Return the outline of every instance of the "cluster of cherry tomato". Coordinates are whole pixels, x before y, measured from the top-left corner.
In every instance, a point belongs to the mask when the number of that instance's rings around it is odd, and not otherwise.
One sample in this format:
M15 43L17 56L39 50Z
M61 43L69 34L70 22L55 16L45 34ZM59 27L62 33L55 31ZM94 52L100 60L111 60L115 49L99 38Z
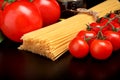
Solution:
M114 12L110 12L110 13L105 15L105 16L100 18L96 21L89 24L86 30L81 30L73 40L72 39L69 45L69 50L71 54L72 55L76 58L83 58L85 57L90 53L91 56L96 59L101 60L105 60L109 58L112 54L112 52L120 49L120 19L119 15L115 14Z
M20 39L22 35L29 32L40 28L43 27L47 26L54 23L58 21L61 13L60 11L60 7L57 1L55 0L0 0L0 29L6 37L7 37L11 40L17 42L23 42Z

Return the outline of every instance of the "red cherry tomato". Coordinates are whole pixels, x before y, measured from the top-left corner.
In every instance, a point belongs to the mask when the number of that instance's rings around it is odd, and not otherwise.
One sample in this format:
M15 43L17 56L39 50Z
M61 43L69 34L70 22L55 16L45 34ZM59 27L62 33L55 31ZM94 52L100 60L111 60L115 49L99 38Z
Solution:
M57 22L60 17L60 7L56 0L34 0L33 3L39 10L42 15L43 22L43 26L47 26L56 22Z
M116 31L118 30L116 29L120 29L120 27L119 23L115 22L116 21L112 21L107 25L109 26L109 30Z
M93 22L89 24L90 28L90 30L92 30L96 32L96 34L99 30L100 25L96 22Z
M99 23L103 26L106 24L108 24L106 23L110 20L108 19L109 18L101 17Z
M102 40L96 39L91 43L90 48L90 54L91 54L93 58L100 60L104 60L109 58L111 56L113 48L111 42L107 40Z
M119 23L115 22L113 19L111 22L110 19L109 20L105 18L103 18L101 19L100 23L102 26L105 26L104 30L105 29L104 31L107 31L107 30L114 30L120 28L120 26ZM110 21L109 23L108 21ZM106 24L107 24L107 25ZM106 26L105 26L106 25Z
M109 19L102 17L101 17L99 22L97 23L99 23L102 28L103 26L102 32L104 32L110 29L108 28L111 27L108 23Z
M112 21L113 21L117 23L120 25L119 17L116 17L118 15L114 13L110 13L109 16L108 16L109 18L113 19ZM114 19L113 18L114 18Z
M87 31L83 30L79 32L76 37L81 38L87 41L89 45L91 44L92 40L94 40L95 39L97 34L96 33L95 31Z
M96 33L93 31L87 31L84 30L80 31L77 35L77 37L79 37L83 39L86 38L95 38L96 37Z
M85 40L77 38L75 38L70 42L69 46L69 50L72 56L74 56L76 58L83 58L88 55L89 50L89 46Z
M104 34L104 35L108 41L109 40L112 44L113 46L113 50L117 50L120 49L120 36L118 32L109 31L105 31Z
M117 15L115 13L111 13L108 15L109 18L113 18Z
M95 31L97 33L102 29L102 33L103 32L107 30L107 27L103 28L104 29L101 28L105 25L102 23L103 24L100 23L94 22L90 24L90 29L91 31Z
M103 16L100 20L99 24L102 26L104 26L104 28L102 32L109 30L113 30L114 31L119 28L120 28L120 24L119 26L120 22L119 24L118 20L119 22L118 18L116 18L112 20L111 21L112 18L111 17L115 16L113 15L112 13L110 18L104 18ZM117 21L116 22L116 20L117 20Z
M23 1L19 1L21 2L15 2L7 6L3 11L3 19L2 17L3 22L1 28L2 32L10 39L17 42L21 42L21 40L20 39L22 35L28 32L38 29L42 27L42 21L41 16L38 10L32 3Z

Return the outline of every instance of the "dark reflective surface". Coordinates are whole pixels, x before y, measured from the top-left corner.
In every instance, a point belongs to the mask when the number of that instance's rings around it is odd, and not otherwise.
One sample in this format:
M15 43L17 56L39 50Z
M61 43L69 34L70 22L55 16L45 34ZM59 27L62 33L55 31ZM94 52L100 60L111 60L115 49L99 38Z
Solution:
M93 59L89 54L86 58L82 59L76 59L74 58L67 52L58 59L59 60L54 61L54 62L46 58L29 52L17 50L17 44L15 45L11 45L4 43L0 47L0 80L7 80L5 79L12 80L37 80L70 80L83 80L87 79L98 80L118 80L120 79L119 74L120 76L120 51L113 52L113 54L108 60L102 61L100 61ZM7 44L10 45L6 47Z
M21 44L14 43L6 39L1 45L0 43L0 80L70 80L92 80L120 80L120 50L112 53L114 54L107 60L103 61L100 61L93 59L89 54L86 58L82 59L76 59L71 56L69 52L67 52L58 59L59 60L54 61L54 62L46 58L30 52L22 51L20 51L16 48Z

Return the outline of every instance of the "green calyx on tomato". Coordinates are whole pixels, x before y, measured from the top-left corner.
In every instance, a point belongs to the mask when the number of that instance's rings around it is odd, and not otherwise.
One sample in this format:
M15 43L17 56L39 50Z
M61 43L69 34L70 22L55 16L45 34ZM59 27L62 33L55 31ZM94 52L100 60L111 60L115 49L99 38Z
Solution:
M4 37L2 33L0 31L0 42L1 44L3 40L4 42Z
M0 7L3 11L5 7L10 4L16 1L17 0L2 0L1 4L0 2Z
M17 0L3 0L9 3L15 2Z

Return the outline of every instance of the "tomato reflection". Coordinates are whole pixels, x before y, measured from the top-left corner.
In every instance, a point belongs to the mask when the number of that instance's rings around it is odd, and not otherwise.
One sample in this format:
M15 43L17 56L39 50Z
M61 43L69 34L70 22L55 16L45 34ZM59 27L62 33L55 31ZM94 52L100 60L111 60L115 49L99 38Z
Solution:
M70 74L71 78L76 79L76 78L79 79L84 79L88 78L86 79L99 80L106 80L118 77L120 77L116 75L120 74L120 66L119 62L120 60L120 56L119 51L115 51L117 52L113 52L112 58L111 56L108 60L100 61L95 60L89 56L87 59L83 60L77 59L77 60L73 58L71 61L69 68Z

